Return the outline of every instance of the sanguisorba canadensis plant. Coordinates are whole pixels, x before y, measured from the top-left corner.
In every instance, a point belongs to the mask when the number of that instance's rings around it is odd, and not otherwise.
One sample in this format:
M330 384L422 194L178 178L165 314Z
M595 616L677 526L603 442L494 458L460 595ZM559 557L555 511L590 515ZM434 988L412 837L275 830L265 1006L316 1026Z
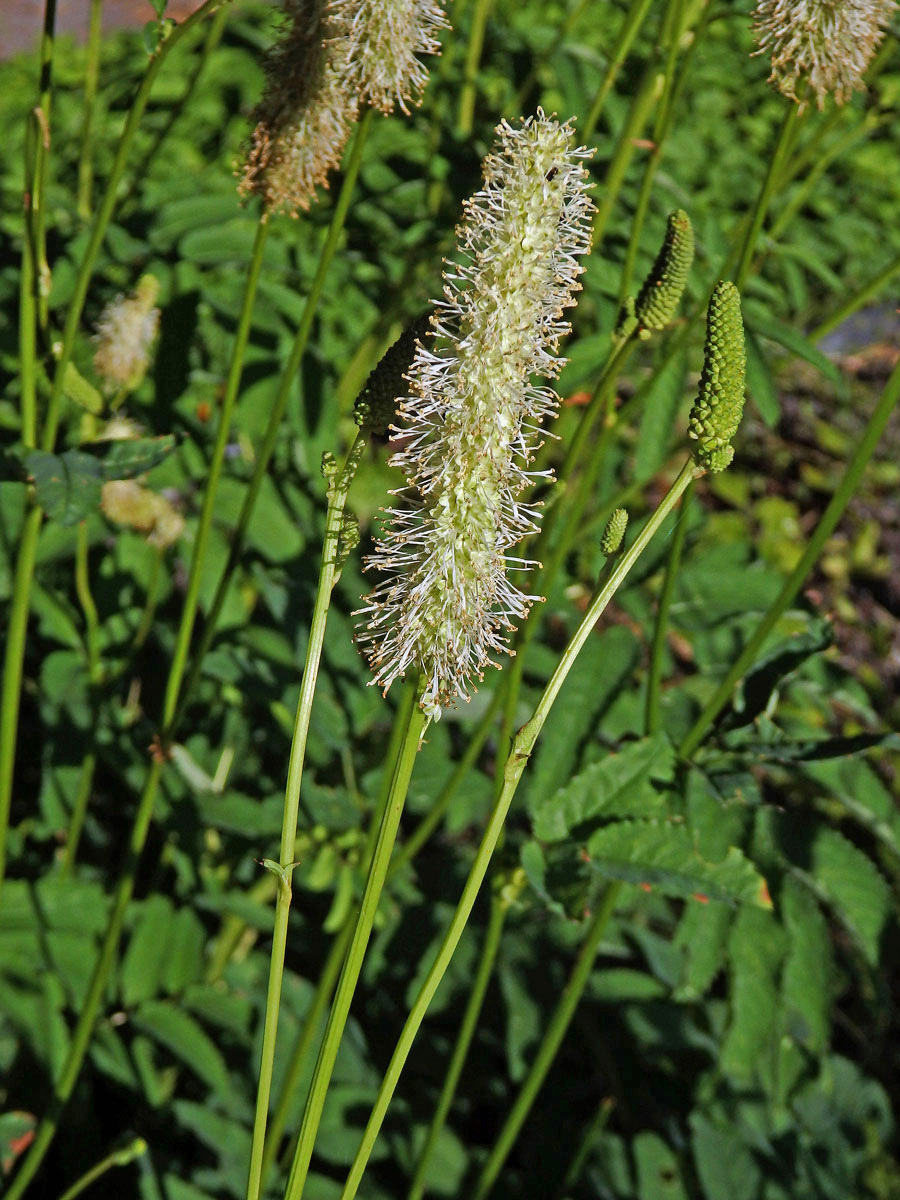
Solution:
M361 612L369 618L359 637L378 684L385 688L412 669L427 680L421 707L435 719L444 705L468 696L473 680L482 678L493 654L507 649L504 631L526 615L534 598L512 583L511 572L527 570L529 562L508 555L509 549L536 529L537 509L520 498L536 474L528 471L541 421L555 412L558 398L551 388L531 384L531 375L555 378L563 362L554 354L569 326L562 316L580 288L581 257L589 251L591 204L584 161L590 152L573 146L573 129L540 112L517 127L501 123L496 150L484 162L484 188L467 202L458 240L464 263L444 270L444 299L437 304L431 336L420 345L409 374L410 394L399 402L398 428L406 444L391 460L409 481L367 566L385 575Z
M770 79L783 94L802 103L806 97L797 91L798 82L808 86L822 109L826 95L833 94L837 104L844 104L855 91L863 86L862 79L897 5L896 0L759 0L754 13L754 25L760 53L770 53L772 69Z

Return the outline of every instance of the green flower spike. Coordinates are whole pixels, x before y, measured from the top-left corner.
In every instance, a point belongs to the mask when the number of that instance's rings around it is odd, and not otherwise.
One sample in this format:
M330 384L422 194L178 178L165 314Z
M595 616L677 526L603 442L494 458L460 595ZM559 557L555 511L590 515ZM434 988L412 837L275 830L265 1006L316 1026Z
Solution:
M739 291L733 283L721 280L715 287L708 308L704 363L700 381L699 394L689 415L689 436L698 442L696 457L699 464L712 473L725 469L732 460L734 452L731 443L740 423L744 399L746 357Z
M665 239L652 268L641 288L634 308L639 327L639 336L645 339L650 336L650 331L661 331L671 322L682 296L694 255L694 235L689 216L682 210L678 209L669 214Z
M627 528L629 517L627 511L623 508L617 508L612 513L607 523L601 542L601 551L607 557L617 553L621 546Z
M430 329L430 312L414 320L384 354L367 379L354 405L354 419L359 426L383 436L394 421L396 414L396 400L407 393L406 375L412 364L419 343Z

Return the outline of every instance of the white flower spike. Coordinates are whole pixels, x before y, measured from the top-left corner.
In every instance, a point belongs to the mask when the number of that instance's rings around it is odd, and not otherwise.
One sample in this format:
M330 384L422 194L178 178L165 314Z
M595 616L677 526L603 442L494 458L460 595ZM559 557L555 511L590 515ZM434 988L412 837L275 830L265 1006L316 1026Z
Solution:
M536 473L528 471L544 417L555 414L558 398L551 388L533 386L531 375L554 379L565 361L555 356L560 339L570 330L563 311L575 303L582 257L590 250L592 205L584 162L592 152L574 147L571 123L562 124L541 112L516 127L501 123L494 152L484 162L484 187L466 203L463 223L457 232L463 265L446 264L443 301L438 301L427 344L420 343L408 377L411 393L399 402L398 425L406 443L390 462L404 470L409 483L398 506L389 511L386 532L366 565L385 575L362 611L368 622L358 635L377 682L383 689L412 669L423 673L427 681L420 705L435 720L448 702L467 697L474 679L481 679L493 653L507 650L505 631L525 615L534 599L513 584L508 574L534 565L506 552L536 527L537 508L520 500Z

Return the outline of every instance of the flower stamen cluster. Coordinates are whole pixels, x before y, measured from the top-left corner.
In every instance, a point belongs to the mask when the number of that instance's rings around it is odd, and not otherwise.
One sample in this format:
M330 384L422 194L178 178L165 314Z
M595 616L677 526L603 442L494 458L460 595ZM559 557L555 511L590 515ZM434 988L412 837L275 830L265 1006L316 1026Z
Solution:
M754 28L759 48L757 53L770 53L772 70L769 78L784 95L802 104L805 97L797 90L800 83L809 86L821 110L826 95L833 94L837 104L844 104L856 89L863 87L862 78L884 33L884 29L897 7L896 0L759 0L754 13Z
M160 311L156 304L159 288L157 279L150 274L140 278L134 292L128 296L120 294L104 308L97 322L94 338L97 346L93 360L93 367L108 393L135 390L143 380L150 362L150 352L159 328Z
M358 637L381 687L414 668L428 680L420 704L433 718L454 698L468 698L471 681L482 678L493 654L507 649L504 632L525 615L534 599L514 585L508 575L534 565L506 552L536 528L537 509L520 498L536 474L528 471L544 417L555 414L558 398L550 388L532 385L531 375L554 379L564 363L554 354L569 326L562 313L575 302L582 257L589 249L592 206L583 162L590 152L573 148L571 123L561 124L540 112L517 127L500 124L496 149L484 162L484 188L468 201L458 236L462 264L445 268L444 299L437 303L430 337L420 345L408 375L410 395L400 400L398 425L406 444L391 460L409 479L400 504L390 511L387 531L366 565L386 576L362 611L369 621Z

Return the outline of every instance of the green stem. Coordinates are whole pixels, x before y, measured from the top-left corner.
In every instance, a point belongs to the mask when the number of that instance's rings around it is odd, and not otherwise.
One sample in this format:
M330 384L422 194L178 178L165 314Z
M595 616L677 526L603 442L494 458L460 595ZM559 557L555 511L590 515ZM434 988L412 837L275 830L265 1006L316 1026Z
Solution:
M102 9L104 0L90 0L89 26L85 74L81 148L78 166L77 211L84 220L89 220L91 213L91 197L93 181L93 126L99 77Z
M96 765L96 755L92 747L83 757L78 786L66 836L65 851L58 882L64 883L69 876L74 865L85 821L91 793Z
M46 0L40 52L40 94L37 115L42 131L38 142L33 189L31 197L30 212L34 259L36 271L39 325L45 331L48 324L48 299L51 281L46 252L46 198L51 139L53 84L53 62L57 0Z
M586 144L593 137L607 97L639 31L650 8L651 0L631 0L630 4L608 63L606 71L580 135Z
M808 542L803 554L778 595L740 654L718 686L679 747L681 758L690 759L715 719L731 698L735 686L754 662L766 639L795 598L828 539L851 500L890 416L900 397L900 364L891 375L839 485Z
M344 964L315 1068L284 1200L300 1200L308 1172L327 1090L358 979L388 867L419 744L427 723L427 719L417 704L411 711L403 744L394 767L389 801L385 811L351 941Z
M659 101L664 84L664 76L658 69L655 63L650 63L646 69L638 91L633 100L626 122L619 135L614 153L605 170L602 197L598 204L593 225L593 243L595 251L601 246L606 227L619 194L636 148L635 142L640 136L648 120L653 107Z
M90 684L98 684L101 670L99 647L99 638L100 634L98 613L90 590L89 567L88 557L89 551L89 541L86 520L78 523L76 540L75 581L76 591L85 620L85 642Z
M684 545L687 528L686 516L693 488L688 488L683 498L677 517L661 592L658 604L653 636L647 682L645 710L645 734L650 735L660 728L661 681L671 605Z
M61 1196L59 1200L73 1200L89 1186L112 1168L120 1166L127 1166L147 1152L147 1142L141 1137L135 1139L127 1146L108 1155L88 1171L79 1179Z
M151 822L154 801L162 765L158 758L153 763L139 802L126 857L101 948L72 1037L68 1053L47 1112L37 1127L35 1137L21 1166L5 1194L5 1200L19 1200L40 1166L55 1135L62 1112L75 1086L102 1002L111 970L114 964L127 908L132 895L137 866Z
M591 921L569 981L550 1020L533 1063L490 1154L481 1171L470 1200L484 1200L490 1193L553 1062L590 977L598 950L622 887L620 882L609 884L600 906Z
M290 356L282 374L278 391L257 456L254 469L233 534L228 558L219 580L180 699L171 722L170 734L180 724L188 698L192 693L202 668L203 660L214 639L217 625L233 576L241 557L247 530L279 434L282 421L308 341L317 307L331 261L337 247L349 208L364 148L375 110L368 108L357 126L344 172L343 181L296 335Z
M460 139L468 138L472 131L474 116L478 72L483 48L487 19L494 0L476 0L469 36L457 117L457 134Z
M346 499L364 445L358 432L343 468L336 472L329 484L329 495L320 572L297 708L287 776L278 865L271 868L278 877L278 885L268 987L247 1192L247 1200L257 1200L260 1195L264 1146L273 1071L291 898L291 883L306 746L332 592L340 566L340 545Z
M206 487L193 550L186 593L164 699L162 722L164 740L168 735L175 712L184 675L196 616L203 568L215 510L216 497L230 434L233 411L240 384L245 353L251 326L254 302L269 228L268 216L264 211L258 222L244 289L241 310L237 327L219 420L218 433L209 466Z
M604 1097L584 1135L577 1152L556 1195L554 1200L564 1200L578 1181L598 1134L605 1128L614 1106L614 1101L609 1097Z
M811 344L816 344L861 308L871 299L878 295L900 270L900 253L875 276L852 295L829 317L813 329L807 336Z
M484 999L498 951L508 908L500 896L495 895L492 900L490 917L478 966L459 1031L438 1104L417 1162L407 1200L421 1200L425 1193L427 1175L431 1157L450 1110L482 1008Z
M503 786L495 803L456 910L430 969L409 1014L383 1079L364 1134L341 1195L341 1200L351 1200L355 1195L413 1042L462 936L504 825L509 808L540 731L579 652L592 633L598 620L649 542L694 477L696 468L689 459L659 507L647 522L631 547L621 556L611 574L592 602L585 617L566 648L530 720L519 730L506 763ZM297 1200L293 1194L286 1200Z
M162 567L163 553L162 549L156 549L153 557L150 576L147 586L147 591L143 611L138 626L131 643L131 652L133 653L140 649L149 634L154 618L158 602Z
M763 227L772 198L779 183L787 156L787 151L802 115L799 105L793 104L788 105L775 146L769 158L768 168L746 228L733 277L733 281L742 292L750 271L758 239Z

